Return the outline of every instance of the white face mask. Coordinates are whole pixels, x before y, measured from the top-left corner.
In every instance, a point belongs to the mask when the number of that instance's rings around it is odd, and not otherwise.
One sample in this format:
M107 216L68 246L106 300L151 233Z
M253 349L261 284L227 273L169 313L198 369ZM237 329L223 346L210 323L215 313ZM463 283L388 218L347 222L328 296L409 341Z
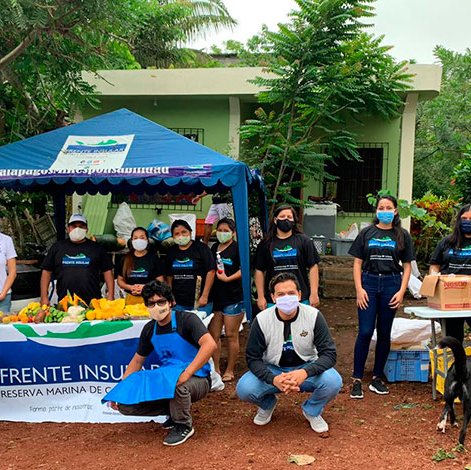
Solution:
M75 242L79 242L85 239L87 232L87 230L79 227L75 227L72 231L69 232L69 237L71 241Z
M276 298L275 302L278 310L285 314L290 316L295 314L299 305L299 299L297 295L286 295Z
M156 304L156 305L151 308L148 308L149 313L150 317L158 322L164 320L169 314L171 309L170 308L170 304L168 303L164 306L160 306Z
M133 241L132 239L132 244L133 248L137 251L142 251L146 249L148 245L148 241L144 239L134 239Z

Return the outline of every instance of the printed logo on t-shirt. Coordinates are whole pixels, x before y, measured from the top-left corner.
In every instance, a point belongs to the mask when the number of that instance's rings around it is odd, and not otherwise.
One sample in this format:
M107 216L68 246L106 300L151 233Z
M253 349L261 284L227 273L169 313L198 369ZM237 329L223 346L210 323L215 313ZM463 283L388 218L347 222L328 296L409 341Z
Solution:
M231 266L233 265L233 263L232 259L228 258L225 258L221 257L221 259L224 265Z
M372 239L368 241L368 247L371 248L376 248L385 249L383 248L394 250L396 246L396 242L389 237L385 236L387 237L379 238L372 238Z
M142 268L134 269L136 270L131 270L128 277L131 278L147 278L149 273L148 272L146 269L141 267Z
M194 264L192 259L191 259L187 257L181 260L179 259L175 259L172 264L172 268L179 269L192 269Z
M450 249L448 253L451 256L461 257L466 258L471 256L471 246L456 250L454 249Z
M62 265L71 266L88 266L90 263L90 258L85 255L86 254L81 253L80 254L73 256L69 255L65 255L62 259Z
M283 248L274 248L273 254L273 258L289 258L296 257L297 255L297 249L292 247L291 245L287 245Z
M283 346L283 353L290 351L294 351L294 347L292 339L292 335L290 334L287 340L284 341Z

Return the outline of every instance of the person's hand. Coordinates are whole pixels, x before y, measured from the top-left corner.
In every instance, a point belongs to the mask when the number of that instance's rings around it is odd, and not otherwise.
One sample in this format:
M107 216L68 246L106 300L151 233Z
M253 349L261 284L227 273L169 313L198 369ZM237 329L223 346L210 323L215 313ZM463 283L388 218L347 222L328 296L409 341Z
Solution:
M309 302L312 307L314 307L318 306L320 302L319 299L318 293L316 291L314 294L314 292L310 294L309 298Z
M6 297L7 294L0 293L0 301L3 301Z
M136 284L134 285L133 285L131 290L131 294L136 296L141 295L144 284Z
M184 370L179 377L179 378L176 385L177 387L180 385L181 385L191 378L191 375L185 370Z
M298 391L302 383L307 379L308 375L305 369L301 368L301 369L292 370L292 371L285 373L285 378L291 382L289 383L295 382L295 387L299 388L295 391Z
M263 296L264 297L259 297L257 300L257 305L261 312L267 308L267 303L265 297Z
M201 200L201 196L199 195L198 195L193 198L192 198L191 202L194 206L195 205Z
M41 297L40 302L42 307L43 306L48 306L50 305L50 301L49 301L48 297Z
M198 306L202 307L207 305L208 303L208 296L206 295L201 295L198 301Z
M357 293L357 305L360 309L365 310L368 306L369 298L367 293L362 287Z
M289 376L288 373L282 373L274 377L273 384L281 391L286 394L293 392L299 392L299 387L296 383L295 379Z
M398 307L402 305L404 295L401 291L397 291L391 299L389 303L390 307L394 309L400 308Z
M109 300L115 300L114 297L114 295L109 292L108 292L106 297L108 301Z
M118 411L119 411L118 404L117 402L112 401L108 403L110 403L110 406L113 410Z
M216 271L216 275L219 280L223 282L229 282L229 278L228 277L225 273L226 272L220 273Z

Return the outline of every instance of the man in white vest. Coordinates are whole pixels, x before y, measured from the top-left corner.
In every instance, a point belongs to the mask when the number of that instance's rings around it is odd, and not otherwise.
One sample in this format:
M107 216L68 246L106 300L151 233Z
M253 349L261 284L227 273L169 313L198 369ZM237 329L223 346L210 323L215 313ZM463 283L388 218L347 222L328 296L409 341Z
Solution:
M304 392L312 393L302 404L302 412L313 430L318 433L328 432L329 426L321 416L326 404L336 397L342 385L342 380L339 374L334 368L336 361L336 348L323 315L314 307L300 303L301 291L298 279L291 273L285 272L277 275L272 279L269 286L274 305L259 313L253 321L246 349L246 355L249 371L242 376L237 385L237 393L240 399L258 405L258 410L253 421L255 425L265 425L270 422L278 400L277 394L282 393L286 394Z

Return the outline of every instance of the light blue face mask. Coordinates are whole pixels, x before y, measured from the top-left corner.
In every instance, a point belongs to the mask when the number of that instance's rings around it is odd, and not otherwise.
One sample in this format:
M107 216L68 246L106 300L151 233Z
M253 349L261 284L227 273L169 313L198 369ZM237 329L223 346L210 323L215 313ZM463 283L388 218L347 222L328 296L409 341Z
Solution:
M392 223L393 220L395 215L393 211L378 211L377 210L376 215L380 223L387 225Z

